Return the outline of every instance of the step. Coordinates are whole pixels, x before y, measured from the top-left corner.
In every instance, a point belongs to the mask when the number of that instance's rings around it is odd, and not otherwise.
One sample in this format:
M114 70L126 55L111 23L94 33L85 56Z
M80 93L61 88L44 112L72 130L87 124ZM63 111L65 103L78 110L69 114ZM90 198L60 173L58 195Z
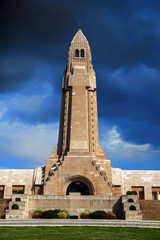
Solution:
M160 220L160 201L158 200L140 200L140 204L142 211L142 216L144 220Z
M7 227L10 226L20 227L25 226L92 226L111 227L129 227L148 228L160 228L160 221L147 221L139 220L133 221L119 220L105 220L95 219L97 220L91 219L93 220L87 219L73 219L75 220L69 219L44 219L35 219L11 220L8 219L4 220L0 220L0 227L3 226Z

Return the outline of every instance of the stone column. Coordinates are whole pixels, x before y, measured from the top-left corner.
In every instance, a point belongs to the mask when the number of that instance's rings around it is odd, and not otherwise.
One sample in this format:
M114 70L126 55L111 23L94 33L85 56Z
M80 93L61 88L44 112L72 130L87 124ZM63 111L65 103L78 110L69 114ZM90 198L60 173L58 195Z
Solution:
M147 200L152 200L152 190L151 186L147 186L149 187L144 187L144 199Z
M12 185L5 185L4 196L4 198L11 198L12 194Z

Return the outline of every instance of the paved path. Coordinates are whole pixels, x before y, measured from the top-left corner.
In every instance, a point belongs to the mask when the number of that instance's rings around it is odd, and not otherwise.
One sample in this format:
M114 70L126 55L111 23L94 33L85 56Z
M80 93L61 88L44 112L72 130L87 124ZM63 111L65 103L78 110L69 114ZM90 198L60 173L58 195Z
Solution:
M34 219L14 220L2 220L4 219L0 220L0 227L4 226L9 227L7 226L16 227L24 227L29 226L27 227L47 226L92 226L111 227L130 227L149 228L160 228L160 221L145 221L141 220L137 221L115 220L101 220L75 219L76 220L68 219L64 219L66 220L60 219L61 220L55 219Z

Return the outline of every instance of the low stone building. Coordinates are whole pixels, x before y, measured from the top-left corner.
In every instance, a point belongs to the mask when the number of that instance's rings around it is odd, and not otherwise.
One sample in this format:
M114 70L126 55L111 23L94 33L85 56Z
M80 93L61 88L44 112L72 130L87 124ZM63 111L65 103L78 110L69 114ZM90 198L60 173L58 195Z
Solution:
M145 170L147 171L133 170L124 170L117 168L111 168L112 172L112 196L118 196L125 195L127 191L133 191L137 195L139 199L152 200L160 200L160 171L153 171ZM24 193L28 195L44 195L43 191L44 183L43 185L44 179L44 168L39 167L33 170L27 169L0 169L0 199L7 198L11 198L12 194L18 193L18 190L24 190ZM47 195L55 195L49 193ZM66 193L58 195L66 195Z
M40 167L30 170L18 169L6 170L0 169L0 198L11 198L13 194L17 194L19 190L23 190L25 194L24 197L28 203L28 209L32 210L38 207L45 208L56 206L61 206L73 211L77 208L77 204L74 200L78 199L78 204L81 204L80 210L91 209L104 209L112 210L121 195L125 195L129 190L134 192L138 199L160 200L160 171L138 171L124 170L117 168L112 168L110 162L104 152L99 142L97 105L96 86L96 79L92 64L90 45L81 30L78 30L72 41L69 49L67 66L63 76L62 97L60 122L58 143L46 163L45 167ZM72 200L72 207L66 202Z

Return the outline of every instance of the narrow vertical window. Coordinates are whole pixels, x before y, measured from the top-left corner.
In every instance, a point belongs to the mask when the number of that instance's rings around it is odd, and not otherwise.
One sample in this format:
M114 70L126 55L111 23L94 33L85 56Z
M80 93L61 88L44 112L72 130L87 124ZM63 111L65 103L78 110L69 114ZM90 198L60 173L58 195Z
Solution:
M79 57L79 50L77 48L75 51L75 57Z
M81 57L84 58L84 49L81 49Z

